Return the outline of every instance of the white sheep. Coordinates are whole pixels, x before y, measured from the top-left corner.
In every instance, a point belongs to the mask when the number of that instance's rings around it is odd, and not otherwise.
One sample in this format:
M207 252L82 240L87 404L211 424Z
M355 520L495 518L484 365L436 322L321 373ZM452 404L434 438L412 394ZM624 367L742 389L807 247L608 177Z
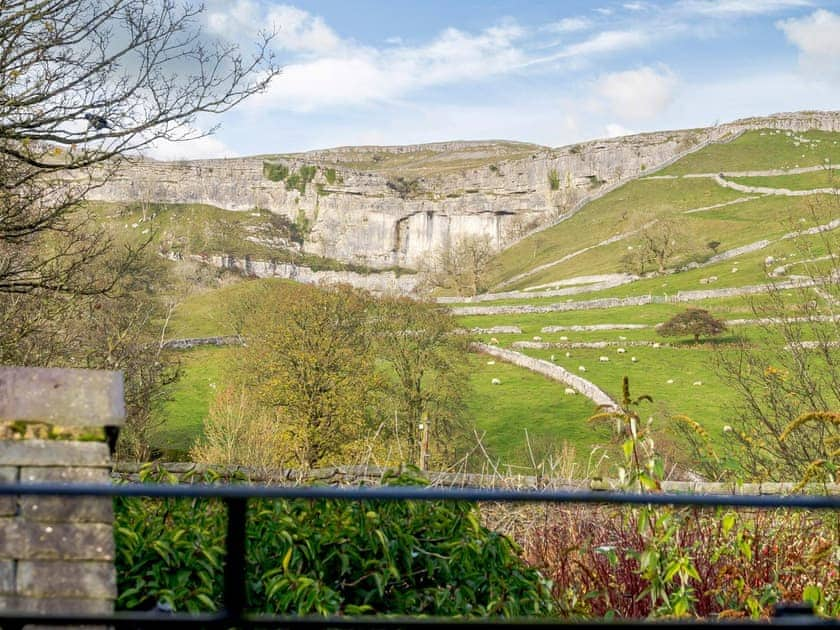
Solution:
M634 363L638 361L637 357L636 356L632 356L630 361Z
M497 338L493 337L490 340L490 344L497 345L499 344L499 340Z
M568 341L568 336L567 336L564 335L559 337L560 341Z
M553 362L555 361L555 356L556 355L552 354L550 356L550 361Z
M674 383L674 379L669 379L665 382L668 384L672 384Z
M501 380L498 378L494 378L491 380L491 384L495 385L499 385L501 384Z
M698 381L700 380L693 382L693 386L702 386L702 381Z
M567 351L565 354L566 359L571 357L571 353Z
M576 393L577 393L575 389L567 387L566 389L565 387L564 393L567 395L576 395Z
M617 349L617 353L619 354L623 354L626 353L626 349L621 347Z
M496 362L493 360L488 360L487 363L487 365L495 365Z
M585 366L581 365L578 368L579 371L582 372L586 372L587 370Z
M540 336L533 336L533 341L537 342L541 342L542 341L542 337Z
M662 345L658 342L654 342L652 345L653 348L660 348L661 346Z
M609 357L605 356L600 356L599 359L600 362L609 362Z
M620 335L619 338L619 340L624 341L627 339L626 336Z

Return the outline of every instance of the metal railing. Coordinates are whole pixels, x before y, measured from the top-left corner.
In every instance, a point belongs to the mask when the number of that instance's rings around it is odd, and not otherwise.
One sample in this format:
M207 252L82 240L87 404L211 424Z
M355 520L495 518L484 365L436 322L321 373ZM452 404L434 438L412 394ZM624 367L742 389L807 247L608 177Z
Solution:
M606 621L594 620L577 621L560 618L511 619L369 616L323 616L257 615L246 612L246 568L245 563L246 519L249 499L326 499L356 501L442 501L651 505L772 509L840 510L840 496L795 495L783 497L760 495L727 495L637 494L614 492L415 487L393 486L371 487L208 485L176 485L130 484L120 485L0 483L0 496L128 497L221 499L227 506L226 562L224 568L223 608L219 612L199 614L119 611L109 614L39 614L2 610L0 614L0 628L16 630L28 624L47 625L100 625L118 628L167 627L197 627L220 628L244 627L333 628L341 627L392 628L433 625L441 627L494 626L516 624L587 627L610 625L672 627L711 623L716 627L743 627L757 624L787 627L808 625L840 627L840 620L818 618L805 606L795 605L777 609L777 615L766 621L720 620L711 622L674 620L654 621L628 619Z

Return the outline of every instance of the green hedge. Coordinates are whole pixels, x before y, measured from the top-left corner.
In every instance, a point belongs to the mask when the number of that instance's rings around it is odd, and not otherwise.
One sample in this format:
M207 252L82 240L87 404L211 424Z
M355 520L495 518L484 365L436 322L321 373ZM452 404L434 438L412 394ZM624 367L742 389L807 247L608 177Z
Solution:
M308 614L375 614L497 616L548 615L552 610L549 583L519 558L516 546L508 538L481 526L476 505L460 502L441 502L302 500L251 500L247 531L248 608L261 612ZM119 609L146 608L163 599L177 610L212 611L221 606L224 549L225 507L219 501L121 498L115 502ZM406 485L421 483L412 473L388 478L387 484Z

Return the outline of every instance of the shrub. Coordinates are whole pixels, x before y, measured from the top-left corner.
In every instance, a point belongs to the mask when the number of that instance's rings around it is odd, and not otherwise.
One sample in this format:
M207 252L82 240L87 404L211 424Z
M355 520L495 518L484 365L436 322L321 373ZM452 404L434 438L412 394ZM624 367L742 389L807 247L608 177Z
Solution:
M316 500L251 501L247 529L247 606L261 612L308 614L380 614L494 616L546 615L552 611L549 583L517 556L517 547L507 538L480 525L476 506L462 502L396 502ZM135 608L166 597L177 610L215 610L221 603L221 544L224 528L224 511L216 502L159 500L126 498L116 501L116 530L119 608ZM413 485L421 482L410 473L384 479L390 485Z
M555 191L559 190L560 184L560 178L558 173L556 169L551 169L548 174L548 179L550 190Z
M688 308L683 312L676 315L666 322L660 325L657 329L658 335L669 337L677 337L689 335L693 335L695 343L699 341L700 336L714 336L719 335L727 330L725 323L715 318L706 309Z
M267 179L275 182L284 181L289 173L289 169L284 165L267 162L263 162L263 176Z

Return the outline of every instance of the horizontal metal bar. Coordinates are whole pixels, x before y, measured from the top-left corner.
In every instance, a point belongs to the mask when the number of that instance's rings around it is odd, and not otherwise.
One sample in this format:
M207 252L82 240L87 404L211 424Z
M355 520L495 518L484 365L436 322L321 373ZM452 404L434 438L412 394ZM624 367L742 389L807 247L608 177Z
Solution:
M209 614L116 612L109 615L38 615L29 613L19 614L3 611L0 615L0 626L6 626L5 621L13 621L17 624L82 625L107 625L123 628L153 625L157 627L229 627L234 624L238 626L310 628L393 628L430 626L456 628L467 627L476 628L515 625L591 628L603 628L608 626L660 628L682 628L712 625L716 628L789 627L815 626L835 628L840 627L840 619L828 619L807 615L780 617L758 620L741 619L707 620L693 619L677 620L615 619L611 620L591 619L579 620L553 617L541 618L482 618L378 616L333 616L243 615L240 619L223 613Z
M361 487L217 485L202 484L180 485L152 484L96 484L15 483L0 485L0 495L33 495L121 497L136 496L163 498L232 498L375 500L430 500L500 502L534 502L693 506L708 507L720 506L758 508L794 508L840 510L840 496L824 495L799 495L777 496L761 495L634 493L589 491L529 490L395 486Z

